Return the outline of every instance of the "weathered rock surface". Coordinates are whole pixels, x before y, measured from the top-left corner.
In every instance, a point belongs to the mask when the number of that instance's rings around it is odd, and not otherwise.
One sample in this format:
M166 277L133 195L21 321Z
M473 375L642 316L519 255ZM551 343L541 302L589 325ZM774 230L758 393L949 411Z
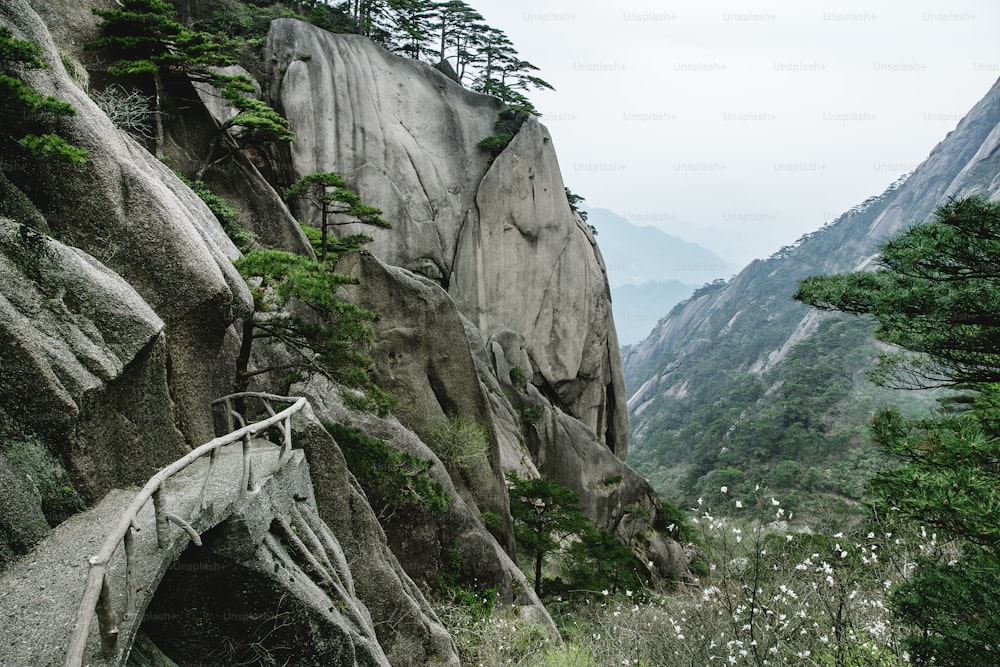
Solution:
M0 217L0 368L0 411L11 421L61 446L53 453L66 462L81 491L90 498L98 498L109 489L141 481L183 452L183 438L174 426L165 364L164 323L127 282L84 252L64 245L28 227Z
M386 265L368 253L349 253L337 266L338 272L358 279L361 284L344 289L350 301L380 315L374 326L375 342L370 354L375 363L374 378L379 385L394 392L402 404L401 412L409 427L421 435L447 427L447 422L464 418L482 422L489 413L487 393L480 381L461 317L447 293L433 281L403 269ZM452 465L450 470L462 496L480 514L489 512L501 519L496 535L509 552L513 552L514 543L507 493L500 461L498 440L488 428L484 456L468 457L463 465Z
M476 144L492 134L501 106L495 99L467 91L428 65L396 57L366 40L352 36L330 34L299 21L284 19L273 22L268 38L266 60L276 59L269 97L286 113L299 138L290 148L290 172L295 179L313 171L338 171L395 226L392 230L346 227L345 232L363 231L376 239L369 249L388 264L409 268L437 279L487 340L504 329L521 335L530 365L522 369L568 411L592 428L604 444L623 457L627 446L623 382L603 263L586 226L570 211L549 132L530 118L508 148L493 162Z
M87 163L74 169L29 163L5 174L26 195L45 219L50 233L91 255L126 280L164 322L170 365L170 385L186 437L196 443L212 437L207 406L213 398L226 392L224 366L227 362L227 330L234 317L250 308L250 293L230 262L237 252L203 202L175 178L170 170L130 138L119 132L88 96L69 79L44 24L24 0L9 0L0 7L0 19L15 35L39 45L49 68L26 73L27 80L38 90L73 104L78 114L62 122L62 132L72 142L88 151Z
M484 527L480 512L473 503L467 504L444 465L430 447L393 417L382 417L349 409L344 404L340 389L322 378L317 377L293 387L293 391L307 397L320 421L339 423L382 441L394 449L434 463L428 475L443 487L449 505L445 511L406 509L381 518L390 547L404 565L409 576L427 586L431 586L438 576L453 577L457 583L471 590L497 589L501 603L518 607L521 614L536 621L555 634L555 626L519 569L497 540ZM324 517L335 526L341 521L334 516L341 503L328 491L328 502L319 490L318 500ZM362 592L362 597L376 615L378 609L388 612L382 604L367 600ZM319 472L317 489L332 488ZM448 567L456 560L460 564L458 572L449 572ZM318 462L313 464L314 470L323 465Z
M404 571L390 547L385 533L357 481L350 472L335 440L320 426L320 422L340 422L354 425L348 420L351 412L342 406L338 388L322 379L316 379L314 384L296 387L295 391L311 400L309 419L295 421L296 441L301 443L309 458L319 515L330 527L342 546L346 560L350 565L356 597L367 607L372 617L379 643L394 667L431 664L457 665L458 661L452 640L409 575ZM425 525L410 525L415 533L430 528ZM434 554L425 554L424 559L434 558Z

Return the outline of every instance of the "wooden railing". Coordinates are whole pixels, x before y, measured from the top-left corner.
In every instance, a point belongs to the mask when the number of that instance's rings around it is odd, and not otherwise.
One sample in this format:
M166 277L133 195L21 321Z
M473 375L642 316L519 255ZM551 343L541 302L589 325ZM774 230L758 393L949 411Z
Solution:
M109 563L121 544L124 548L126 564L125 581L125 619L135 616L135 578L136 562L134 530L138 529L137 516L148 501L153 502L158 549L168 547L169 524L174 523L190 536L191 541L200 546L201 539L197 531L184 519L170 512L166 506L164 486L169 478L204 456L211 456L199 498L199 510L207 508L209 485L222 447L242 441L242 470L237 506L241 505L247 492L256 489L251 456L251 437L276 426L283 437L278 463L279 468L291 457L292 441L291 417L306 404L306 398L292 398L259 393L244 392L219 399L212 404L224 406L228 433L198 447L180 459L162 469L151 478L137 495L109 534L98 554L89 559L89 572L70 638L65 667L80 667L83 663L91 623L96 614L101 635L101 650L107 658L117 654L119 628L113 603L108 571ZM255 400L261 402L268 415L266 419L247 425L244 416L235 407ZM272 403L291 403L285 408L276 412Z

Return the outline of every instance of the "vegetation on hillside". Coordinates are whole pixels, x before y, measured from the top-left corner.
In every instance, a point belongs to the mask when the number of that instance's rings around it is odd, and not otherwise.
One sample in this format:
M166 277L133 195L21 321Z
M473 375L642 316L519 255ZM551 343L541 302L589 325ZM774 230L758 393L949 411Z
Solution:
M870 414L891 401L913 417L934 404L934 396L876 387L867 382L864 370L878 358L881 349L871 340L872 323L831 313L813 320L814 329L797 344L787 344L808 315L808 308L790 298L798 282L841 255L855 256L872 251L853 230L868 228L891 200L898 183L801 242L747 268L741 277L739 301L706 311L700 324L641 370L626 362L629 390L633 392L652 376L674 365L647 407L634 417L629 462L653 483L660 495L684 508L694 507L697 497L710 498L723 485L742 491L761 485L788 495L785 503L788 510L824 518L859 508L867 479L884 465L885 456L872 447L864 426ZM688 302L709 299L732 286L718 280L696 291ZM668 320L681 317L685 304L678 304Z
M891 407L877 413L872 424L876 443L903 463L880 472L871 483L877 510L931 528L955 544L948 556L918 558L915 575L897 590L892 601L893 612L913 627L905 642L917 664L996 664L1000 658L996 638L1000 633L1000 515L1000 424L997 420L1000 392L1000 356L996 353L1000 332L1000 204L978 196L950 201L937 210L933 219L883 244L879 270L805 279L795 297L815 307L871 316L877 321L876 338L895 347L882 355L871 375L879 384L910 387L955 386L963 392L944 401L939 412L916 420L906 419Z
M289 141L294 138L286 119L265 103L255 98L252 82L247 76L222 74L218 69L236 63L236 42L218 34L189 28L178 21L175 7L166 0L124 0L119 8L95 11L101 18L102 37L88 44L88 48L106 50L115 59L108 72L131 82L151 87L150 100L155 127L154 148L158 156L164 140L160 103L165 91L165 76L183 72L189 79L212 84L237 113L222 124L209 152L208 161L212 160L217 145L221 142L234 143L233 147L262 146L277 142Z
M547 601L562 641L549 636L544 628L510 610L483 619L459 604L437 610L456 640L463 663L489 665L634 665L650 667L662 665L734 665L751 666L806 665L816 667L898 667L909 663L901 644L901 626L887 617L888 591L904 578L906 563L918 555L941 554L943 546L929 534L900 535L892 524L875 522L844 531L816 533L791 527L782 501L762 487L740 496L720 486L717 505L701 504L685 531L699 555L696 577L680 583L678 589L667 594L642 588L600 589Z
M612 536L595 528L579 508L579 494L543 478L523 479L511 474L508 478L511 507L518 550L530 564L526 571L533 572L533 583L536 594L542 598L560 595L574 598L606 589L614 594L621 590L641 588L645 583L632 551ZM556 573L555 577L545 578L546 572Z
M339 288L358 281L335 272L333 268L342 253L355 250L370 239L362 234L329 241L325 231L303 226L322 259L274 249L252 249L234 263L247 282L254 297L254 311L244 318L242 343L236 367L237 391L244 391L253 377L272 372L318 372L349 387L359 388L364 393L355 403L384 415L394 404L392 396L371 382L367 369L372 362L362 352L371 339L369 324L377 315L343 300L338 295ZM336 173L309 174L299 181L301 192L312 191L320 205L349 202L351 210L357 209L356 221L380 227L390 226L380 216L381 210L364 204ZM281 363L253 367L255 343L263 341L283 346L288 357Z

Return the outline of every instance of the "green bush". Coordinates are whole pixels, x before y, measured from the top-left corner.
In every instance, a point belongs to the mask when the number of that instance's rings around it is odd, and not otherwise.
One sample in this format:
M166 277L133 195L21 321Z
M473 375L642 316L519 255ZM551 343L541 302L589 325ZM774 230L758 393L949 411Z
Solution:
M41 440L33 436L23 436L18 438L5 438L0 445L10 465L24 475L29 477L37 489L41 499L42 511L50 525L54 526L86 507L82 498L74 488L64 467Z
M513 134L505 132L496 135L492 135L484 139L478 143L478 147L490 154L492 160L498 157L513 139Z
M338 424L324 424L327 431L335 438L345 457L348 467L362 485L373 505L378 505L383 516L400 508L408 508L439 513L448 510L448 497L443 486L430 477L432 462L395 449L355 429Z

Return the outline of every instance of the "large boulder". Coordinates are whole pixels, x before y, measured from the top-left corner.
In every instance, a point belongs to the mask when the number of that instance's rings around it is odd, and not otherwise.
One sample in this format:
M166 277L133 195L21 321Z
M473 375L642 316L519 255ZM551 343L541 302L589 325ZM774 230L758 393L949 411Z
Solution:
M431 481L439 485L448 505L443 509L400 507L399 498L383 499L381 521L365 529L374 531L381 522L387 542L409 576L429 589L444 580L481 593L494 590L502 604L515 607L520 615L533 620L555 635L555 626L516 564L496 539L484 526L482 515L473 503L466 503L444 465L430 447L392 416L383 417L350 409L345 404L343 391L324 378L317 376L293 387L293 391L308 398L318 419L325 423L336 423L378 440L394 450L432 463L427 474ZM319 452L314 449L311 458L320 513L339 536L338 526L343 524L344 504L337 477L328 477L323 471L328 469L329 448ZM370 598L359 588L359 595L375 616L381 613L395 613L382 592ZM364 575L355 568L356 580Z
M15 37L37 43L49 68L27 72L24 79L42 94L54 96L75 106L77 114L60 122L60 131L68 140L89 152L86 164L72 168L34 160L16 161L16 168L3 170L13 187L23 193L44 221L46 233L91 255L125 280L164 323L169 385L185 438L196 444L213 437L208 404L231 387L231 369L238 342L229 325L252 306L249 290L231 263L238 253L207 206L174 176L171 170L128 136L118 130L90 98L68 76L45 25L24 0L8 0L0 4L0 23L11 29Z
M183 453L183 437L174 426L165 363L164 323L126 281L84 252L64 245L27 226L0 217L0 364L4 370L0 383L0 412L9 431L17 424L20 435L34 433L54 444L52 453L67 464L80 491L90 498L99 498L106 490L143 481L160 467ZM17 436L7 433L8 446Z
M511 330L522 336L529 366L521 369L567 411L587 424L608 448L623 458L628 443L622 374L604 266L588 228L569 208L550 135L535 119L528 119L514 140L494 161L477 143L493 134L502 106L495 98L472 93L427 64L395 56L362 37L332 34L291 18L273 22L268 36L265 59L273 64L269 99L286 114L298 138L287 155L289 180L317 171L338 171L356 188L364 200L382 209L394 228L384 231L358 225L344 225L343 233L365 232L375 238L369 250L386 263L418 271L440 283L487 341L500 331ZM304 209L298 212L304 220L315 213Z

